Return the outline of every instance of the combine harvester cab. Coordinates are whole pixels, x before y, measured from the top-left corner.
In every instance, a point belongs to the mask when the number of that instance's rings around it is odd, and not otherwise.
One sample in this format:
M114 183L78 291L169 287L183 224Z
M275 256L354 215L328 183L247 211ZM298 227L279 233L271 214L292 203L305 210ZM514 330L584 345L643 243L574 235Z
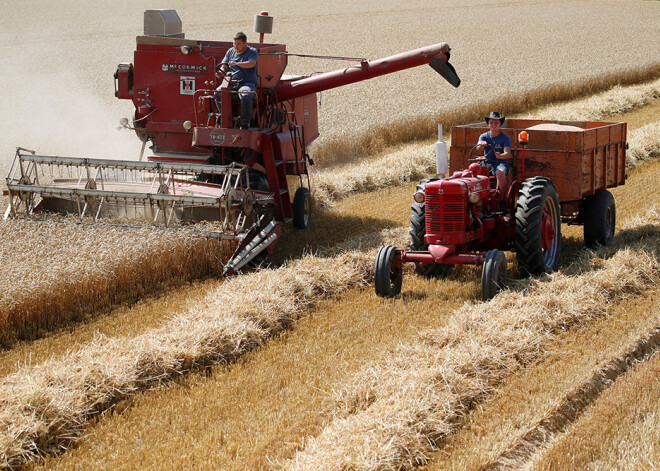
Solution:
M292 222L296 229L310 227L312 210L308 166L313 164L306 149L319 136L316 94L322 91L421 65L428 64L455 87L461 83L449 61L449 44L441 43L377 60L338 58L359 63L345 68L312 76L288 76L284 74L290 56L285 45L264 43L264 34L271 32L273 19L265 11L255 17L255 32L260 33L259 42L249 43L259 54L257 69L258 81L248 128L241 128L241 105L236 87L238 78L228 75L219 80L215 73L233 42L189 40L185 38L180 19L174 10L147 10L144 17L145 33L137 37L133 63L120 63L114 75L116 98L132 100L135 109L132 119L122 119L121 126L134 131L143 144L139 161L117 161L44 156L19 148L7 181L11 203L4 217L47 210L74 212L83 220L114 216L123 220L137 217L168 226L203 220L217 221L221 224L215 235L237 242L236 252L226 266L225 275L234 273L264 250L272 251L282 231L280 223ZM296 182L295 194L289 194L291 182Z
M490 299L507 284L507 263L504 250L514 250L521 274L533 276L551 272L558 268L561 246L561 222L584 226L584 243L590 247L608 244L614 236L616 217L615 200L608 189L625 184L626 123L555 121L511 119L505 121L500 130L512 139L512 182L506 198L502 201L496 188L496 181L480 157L474 157L475 144L488 127L481 123L452 127L452 146L450 150L450 176L446 178L429 178L421 181L413 198L410 232L411 236L410 251L384 245L377 254L375 269L375 288L378 295L391 298L401 292L404 262L414 262L416 273L425 276L445 276L454 265L470 264L482 267L482 299ZM447 169L445 153L444 164L439 157L438 174Z

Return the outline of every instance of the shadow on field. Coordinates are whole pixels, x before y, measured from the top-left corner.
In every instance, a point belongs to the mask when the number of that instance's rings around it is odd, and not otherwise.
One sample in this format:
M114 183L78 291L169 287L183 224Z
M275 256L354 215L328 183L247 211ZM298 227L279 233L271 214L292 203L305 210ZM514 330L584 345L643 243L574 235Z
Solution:
M585 247L583 237L576 232L572 234L562 236L562 248L560 257L559 270L568 276L572 276L599 269L597 267L580 261L581 254L592 253L597 257L610 258L620 250L627 248L634 250L642 249L652 252L655 257L660 259L660 225L647 224L639 227L618 231L609 245L591 249ZM468 265L458 267L454 267L443 279L449 282L469 283L474 284L475 300L480 299L479 287L482 268ZM508 283L507 287L508 291L522 292L528 289L532 279L543 279L545 275L534 278L523 277L518 270L515 252L511 252L508 256ZM420 276L411 270L405 272L402 292L401 296L404 301L416 301L424 298L428 295L410 288L406 289L406 278ZM585 261L591 257L581 257Z
M283 234L274 253L269 259L272 264L278 265L287 260L300 257L307 253L313 253L358 237L362 235L373 234L374 238L369 238L363 249L373 244L375 251L381 244L376 234L383 229L394 228L399 226L395 221L365 216L361 217L344 215L331 211L317 211L313 213L311 225L308 229L302 230L295 229L291 223L284 226Z

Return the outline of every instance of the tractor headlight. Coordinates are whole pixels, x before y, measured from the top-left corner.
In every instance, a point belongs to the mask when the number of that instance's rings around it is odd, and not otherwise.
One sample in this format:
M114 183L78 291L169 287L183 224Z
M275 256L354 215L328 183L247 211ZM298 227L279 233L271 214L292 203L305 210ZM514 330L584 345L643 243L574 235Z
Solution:
M475 192L471 192L468 197L469 202L473 204L476 204L479 200L479 194Z
M181 45L181 52L184 54L188 54L192 51L192 47L191 47L187 45L183 45L182 47Z
M413 196L414 201L417 203L424 203L425 197L424 193L420 191L417 191Z
M189 120L187 120L183 122L183 128L188 131L189 130L193 127L193 123Z

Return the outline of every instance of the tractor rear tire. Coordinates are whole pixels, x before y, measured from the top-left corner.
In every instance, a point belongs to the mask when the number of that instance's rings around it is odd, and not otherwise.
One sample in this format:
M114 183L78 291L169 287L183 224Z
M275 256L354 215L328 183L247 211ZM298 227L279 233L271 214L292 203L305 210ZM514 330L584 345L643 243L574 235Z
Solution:
M561 245L561 229L560 208L556 188L552 180L542 177L533 177L525 180L520 191L516 209L515 246L519 269L522 274L534 276L554 271L558 268Z
M600 245L606 245L611 241L614 236L616 219L616 211L614 197L608 190L600 191L586 199L583 210L584 237L585 245L590 248L594 248Z
M301 187L296 190L292 207L293 217L293 224L296 229L306 229L310 227L311 223L311 217L312 209L310 192L308 188Z
M495 249L487 252L482 271L481 283L482 291L482 297L484 301L490 300L501 290L505 288L507 283L507 262L505 254L499 250Z
M396 261L396 248L392 246L387 245L380 248L376 258L374 278L376 294L382 297L396 297L401 291L403 274L401 263Z
M425 203L420 203L414 202L411 206L411 213L410 220L411 224L409 233L411 237L411 250L416 251L420 251L427 250L428 244L423 240L426 232L425 213ZM439 276L444 278L454 265L444 264L422 264L416 261L414 264L416 273L423 276L428 277ZM435 177L421 180L417 187L416 191L424 192L426 183L440 179Z

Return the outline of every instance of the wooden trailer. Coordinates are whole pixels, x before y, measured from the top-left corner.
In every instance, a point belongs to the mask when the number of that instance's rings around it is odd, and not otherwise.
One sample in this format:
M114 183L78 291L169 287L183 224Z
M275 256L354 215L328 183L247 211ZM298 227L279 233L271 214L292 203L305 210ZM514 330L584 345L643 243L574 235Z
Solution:
M524 177L542 176L551 178L556 186L564 220L573 223L584 223L584 206L590 196L625 183L626 123L552 120L506 119L500 130L511 138L513 158L511 164L513 180L523 181L522 147L518 141L520 131L527 131L529 138L525 153ZM489 130L486 122L452 127L449 172L468 168L470 152L481 134Z

